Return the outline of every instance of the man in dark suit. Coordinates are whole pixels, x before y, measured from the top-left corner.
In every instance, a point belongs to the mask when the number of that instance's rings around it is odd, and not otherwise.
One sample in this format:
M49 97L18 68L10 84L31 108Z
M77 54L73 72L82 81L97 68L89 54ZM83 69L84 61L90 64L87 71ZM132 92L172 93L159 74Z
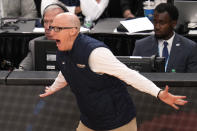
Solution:
M148 56L155 55L163 57L166 57L166 63L165 67L166 72L197 72L197 44L194 42L174 32L174 27L176 26L178 18L178 11L176 7L174 5L170 4L163 3L158 5L155 9L154 16L154 29L155 35L149 36L140 40L137 40L135 46L133 53L134 56ZM168 43L166 47L163 43ZM167 50L167 56L165 56L166 52Z
M52 23L55 16L59 14L64 12L68 12L67 8L61 3L59 2L55 3L52 3L45 8L43 12L43 21L45 32L45 36L42 36L34 39L29 42L29 51L27 55L22 61L19 65L19 70L35 70L35 52L34 47L36 39L37 40L49 40L53 39L50 37L52 37L49 29L50 24Z

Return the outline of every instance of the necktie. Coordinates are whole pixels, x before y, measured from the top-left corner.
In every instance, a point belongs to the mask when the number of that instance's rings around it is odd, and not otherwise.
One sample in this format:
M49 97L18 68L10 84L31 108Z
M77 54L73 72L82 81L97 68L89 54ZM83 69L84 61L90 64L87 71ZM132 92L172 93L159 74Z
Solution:
M164 44L164 45L162 53L162 56L165 57L165 63L167 60L169 55L167 46L168 44L165 40L163 44Z

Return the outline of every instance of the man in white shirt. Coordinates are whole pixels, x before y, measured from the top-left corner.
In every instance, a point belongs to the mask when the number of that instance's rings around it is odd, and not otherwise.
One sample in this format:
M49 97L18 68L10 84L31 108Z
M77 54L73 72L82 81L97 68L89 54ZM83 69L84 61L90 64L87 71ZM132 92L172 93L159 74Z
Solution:
M187 96L176 96L168 92L168 86L166 86L165 90L162 90L149 80L144 77L137 72L128 68L128 67L116 59L116 58L104 43L87 36L80 33L80 21L76 15L69 13L63 13L56 16L50 27L51 31L52 37L56 42L58 48L57 55L57 61L60 71L55 81L51 87L46 87L45 92L39 96L41 97L45 97L54 93L69 84L72 91L75 94L81 114L80 121L77 131L93 131L97 130L120 131L122 130L127 131L137 131L136 118L136 113L134 105L126 88L127 84L130 85L139 90L150 94L156 97L162 101L177 109L179 109L178 105L183 105L187 103L187 101L183 100Z

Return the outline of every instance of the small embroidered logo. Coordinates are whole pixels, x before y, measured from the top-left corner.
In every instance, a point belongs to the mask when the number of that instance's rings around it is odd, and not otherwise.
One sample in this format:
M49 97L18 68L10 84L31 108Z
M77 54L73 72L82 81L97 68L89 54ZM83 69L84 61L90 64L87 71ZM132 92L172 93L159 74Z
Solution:
M180 46L180 43L177 43L176 46Z

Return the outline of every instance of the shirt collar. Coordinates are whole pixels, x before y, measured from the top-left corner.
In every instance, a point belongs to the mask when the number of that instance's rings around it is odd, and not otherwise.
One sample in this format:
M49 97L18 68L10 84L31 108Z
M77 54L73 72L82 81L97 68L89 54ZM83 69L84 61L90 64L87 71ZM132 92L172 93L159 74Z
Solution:
M167 45L171 47L172 45L173 40L175 36L175 32L174 31L172 37L167 40L163 40L164 39L158 40L159 45L160 44L164 44L162 43L165 41L169 44Z
M167 40L161 40L163 39L158 40L158 51L160 57L162 54L161 55L162 51L164 45L163 44L164 41L168 42L168 46L167 46L169 54L170 54L171 49L174 37L175 37L175 32L173 32L173 34L171 38Z

